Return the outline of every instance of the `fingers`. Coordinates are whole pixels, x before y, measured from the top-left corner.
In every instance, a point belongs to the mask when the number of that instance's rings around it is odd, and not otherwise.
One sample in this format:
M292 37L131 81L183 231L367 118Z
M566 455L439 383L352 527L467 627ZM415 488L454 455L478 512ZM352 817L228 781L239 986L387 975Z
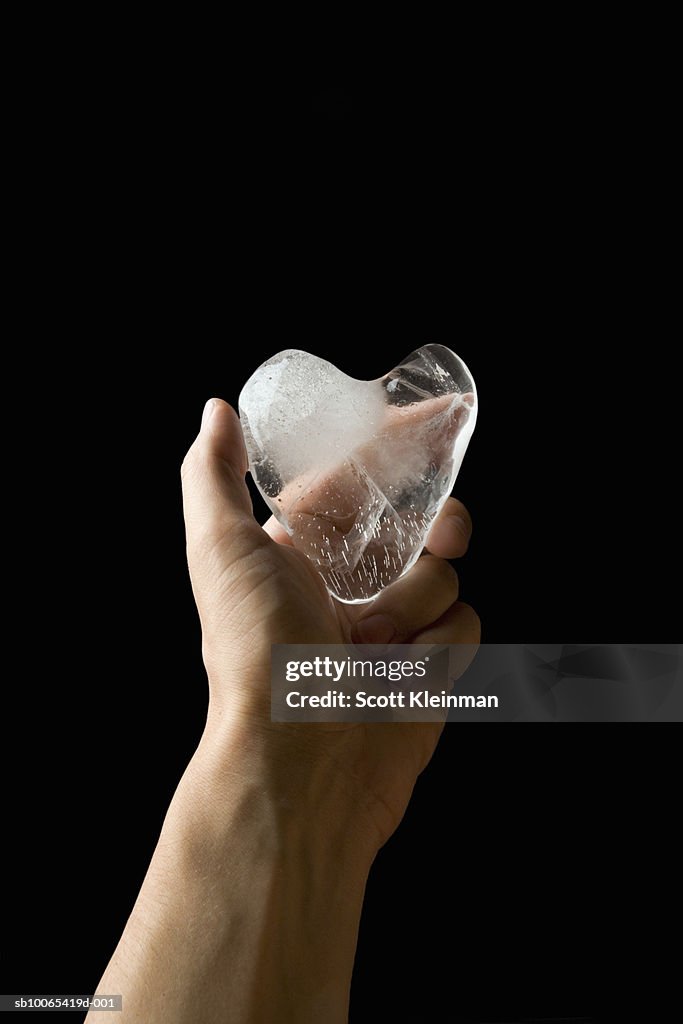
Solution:
M476 646L480 643L481 627L479 618L474 610L468 605L462 602L457 602L442 615L440 619L431 624L414 636L413 642L419 644L470 644Z
M238 418L230 406L219 399L210 399L205 408L200 432L188 453L182 466L183 500L189 549L205 540L214 541L232 531L247 536L256 531L263 536L252 516L251 502L245 479L248 461Z
M279 544L293 546L293 542L291 537L279 522L274 515L272 516L264 523L262 528L272 540Z
M463 674L472 662L479 647L481 630L479 618L470 605L457 601L439 620L417 634L413 639L413 643L427 645L435 649L443 648L444 645L449 645L449 677L451 684Z
M426 548L433 554L441 558L455 558L464 555L468 547L472 529L472 521L469 513L463 504L455 498L449 498L433 525L426 541ZM292 538L275 517L271 516L263 526L264 531L277 543L291 546L293 542Z
M455 558L464 555L468 546L472 531L472 520L465 506L457 499L449 498L432 526L425 545L429 551L441 558Z
M451 566L441 559L429 555L419 559L409 573L382 592L361 614L353 626L351 635L355 643L377 643L381 644L404 641L440 618L458 598L458 578Z

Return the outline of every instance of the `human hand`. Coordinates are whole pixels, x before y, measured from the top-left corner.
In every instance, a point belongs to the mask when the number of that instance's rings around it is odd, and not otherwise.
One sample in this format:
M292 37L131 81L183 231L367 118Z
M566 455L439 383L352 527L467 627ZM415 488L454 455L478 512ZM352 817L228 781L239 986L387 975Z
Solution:
M200 432L183 463L183 486L190 572L202 624L204 657L210 684L210 706L204 746L224 746L227 735L229 750L256 749L269 765L268 778L285 792L289 805L312 814L311 793L324 791L334 778L357 807L357 827L374 850L394 831L403 814L416 779L433 753L442 726L437 724L294 726L270 722L270 656L273 643L341 644L349 641L367 643L478 644L480 622L470 607L458 601L458 577L445 558L463 555L469 542L471 521L461 502L449 499L426 540L430 554L421 557L410 571L369 603L349 606L332 600L312 565L273 517L262 527L255 521L245 480L247 457L237 416L227 404L215 398L207 403ZM234 757L235 770L241 770L239 759ZM318 819L323 808L314 808Z
M247 463L239 422L230 406L213 399L182 469L190 573L202 624L204 657L211 690L205 732L171 802L151 864L124 932L97 990L124 993L123 1022L166 1024L344 1024L365 882L374 855L401 819L417 776L433 752L441 726L434 724L294 724L270 722L270 653L272 643L416 642L477 644L480 623L472 610L457 601L458 579L444 558L464 553L469 539L469 518L460 503L450 500L429 535L429 554L369 604L351 606L334 603L307 557L292 546L282 528L271 519L263 529L254 520L245 479ZM87 1024L97 1024L110 1014L90 1011Z

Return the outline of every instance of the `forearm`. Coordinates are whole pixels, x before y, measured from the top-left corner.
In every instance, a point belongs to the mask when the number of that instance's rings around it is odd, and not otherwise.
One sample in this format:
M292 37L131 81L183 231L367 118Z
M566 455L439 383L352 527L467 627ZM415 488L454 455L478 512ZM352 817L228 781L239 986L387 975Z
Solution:
M304 782L293 778L285 785L273 775L286 772L287 766L263 766L258 741L243 735L238 759L236 741L204 740L180 784L170 807L155 855L126 929L98 990L123 993L123 1022L153 1024L254 1024L258 1022L334 1024L347 1020L348 994L365 882L373 851L356 836L352 823L358 811L340 779L309 780L305 815L287 790ZM100 1014L90 1014L88 1024L105 1020Z

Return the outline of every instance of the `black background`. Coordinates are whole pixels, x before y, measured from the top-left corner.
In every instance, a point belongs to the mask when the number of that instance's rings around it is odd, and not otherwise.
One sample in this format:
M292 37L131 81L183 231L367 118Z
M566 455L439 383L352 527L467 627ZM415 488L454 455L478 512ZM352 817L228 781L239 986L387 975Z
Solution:
M206 701L198 628L185 567L178 469L211 394L236 402L241 385L263 359L289 346L327 357L352 376L376 378L423 342L444 342L465 358L480 388L479 423L455 489L475 518L473 545L460 567L462 597L477 607L485 642L674 639L679 607L667 481L676 476L677 448L662 393L668 335L661 326L644 208L651 197L637 170L651 127L637 96L637 67L576 63L552 50L534 61L472 59L451 74L364 74L349 65L225 81L217 64L167 59L133 87L122 68L90 94L94 74L61 72L59 90L40 88L31 111L37 159L26 161L26 229L18 254L34 275L15 342L23 368L5 386L22 403L7 437L8 551L20 555L5 645L16 647L20 666L7 673L8 712L3 723L6 807L1 976L3 991L93 992L135 899L172 792L201 732ZM354 981L352 1020L479 1021L562 1014L600 1018L641 1003L651 1010L666 989L672 860L674 749L667 726L524 727L448 729L397 834L378 857L368 888Z

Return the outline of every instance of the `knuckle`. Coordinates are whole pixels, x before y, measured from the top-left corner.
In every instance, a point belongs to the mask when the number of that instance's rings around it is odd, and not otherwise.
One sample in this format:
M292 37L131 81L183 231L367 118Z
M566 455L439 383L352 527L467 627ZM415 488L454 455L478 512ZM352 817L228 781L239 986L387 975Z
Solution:
M457 572L447 560L434 557L432 556L430 570L433 575L435 584L441 588L449 590L456 595L459 588L459 582Z
M182 462L180 469L181 481L183 485L192 486L198 481L202 474L206 472L207 464L207 457L206 448L201 438L197 438L192 444L188 450Z
M204 520L194 524L192 529L187 531L187 548L188 560L192 563L211 564L215 557L216 551L221 541L221 533L213 523Z
M472 642L479 643L481 635L481 621L476 611L468 604L464 602L457 602L458 614L462 624L468 635L468 642Z
M181 481L184 483L191 477L195 470L198 459L198 455L195 442L194 442L187 452L184 458L180 468Z

